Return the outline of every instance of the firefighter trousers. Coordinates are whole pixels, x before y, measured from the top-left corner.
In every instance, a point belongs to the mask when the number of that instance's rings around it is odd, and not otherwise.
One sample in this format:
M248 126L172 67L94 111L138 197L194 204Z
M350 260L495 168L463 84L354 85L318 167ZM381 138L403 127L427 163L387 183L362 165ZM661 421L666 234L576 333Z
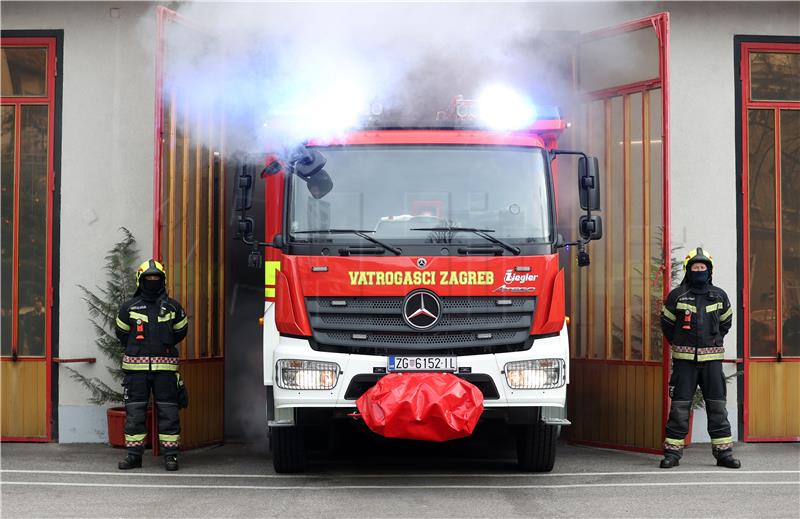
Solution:
M733 440L731 436L731 427L727 417L726 400L726 383L720 360L698 362L687 360L673 360L670 384L671 407L667 424L664 445L664 455L681 458L689 424L689 418L694 394L698 385L703 395L708 422L707 426L712 445L712 453L716 459L732 456Z
M179 376L176 371L143 371L139 372L126 372L123 382L126 419L124 430L126 446L128 452L141 456L144 451L147 437L146 422L147 406L152 392L157 413L159 442L164 455L177 454L179 449L180 433L178 398Z

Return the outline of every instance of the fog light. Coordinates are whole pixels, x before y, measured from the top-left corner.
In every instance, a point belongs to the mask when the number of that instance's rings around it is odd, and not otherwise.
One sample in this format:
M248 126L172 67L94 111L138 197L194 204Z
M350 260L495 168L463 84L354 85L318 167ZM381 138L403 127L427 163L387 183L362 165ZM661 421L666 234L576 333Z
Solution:
M277 384L279 388L297 390L326 390L334 388L338 380L339 367L336 363L308 360L282 359L277 362Z
M534 360L517 361L506 364L504 370L508 385L513 389L550 389L560 387L565 384L565 363L563 359L536 359Z

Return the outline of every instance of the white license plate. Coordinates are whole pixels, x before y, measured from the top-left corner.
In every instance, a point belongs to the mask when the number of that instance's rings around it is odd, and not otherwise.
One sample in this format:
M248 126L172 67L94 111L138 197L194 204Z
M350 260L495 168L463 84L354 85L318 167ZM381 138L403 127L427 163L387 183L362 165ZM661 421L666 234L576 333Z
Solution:
M420 371L435 372L455 372L457 369L456 357L432 356L421 356L417 357L407 356L389 356L388 372Z

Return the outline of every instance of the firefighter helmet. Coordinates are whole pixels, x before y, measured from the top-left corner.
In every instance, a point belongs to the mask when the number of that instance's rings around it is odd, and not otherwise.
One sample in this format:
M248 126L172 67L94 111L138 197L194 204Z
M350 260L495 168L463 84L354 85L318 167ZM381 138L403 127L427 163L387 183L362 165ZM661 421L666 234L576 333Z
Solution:
M154 259L150 259L140 264L136 273L137 288L140 286L140 279L142 276L155 275L161 276L166 284L166 272L162 264Z
M709 271L713 271L713 258L709 252L701 247L694 248L684 257L684 268L685 272L689 271L692 264L697 262L701 262L705 263Z

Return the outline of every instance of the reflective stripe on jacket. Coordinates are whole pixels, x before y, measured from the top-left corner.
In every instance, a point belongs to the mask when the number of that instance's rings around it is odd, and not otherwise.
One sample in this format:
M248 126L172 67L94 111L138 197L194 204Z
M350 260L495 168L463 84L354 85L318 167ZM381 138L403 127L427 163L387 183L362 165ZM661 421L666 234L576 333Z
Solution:
M116 335L125 347L125 354L121 368L131 371L154 370L176 371L179 355L176 346L188 333L188 318L184 310L178 302L164 295L156 301L149 301L139 296L135 296L120 307L116 320Z
M711 284L702 289L695 289L683 284L670 292L663 306L661 320L662 331L672 346L672 357L676 359L703 361L720 360L724 357L723 339L731 327L733 311L725 291Z

